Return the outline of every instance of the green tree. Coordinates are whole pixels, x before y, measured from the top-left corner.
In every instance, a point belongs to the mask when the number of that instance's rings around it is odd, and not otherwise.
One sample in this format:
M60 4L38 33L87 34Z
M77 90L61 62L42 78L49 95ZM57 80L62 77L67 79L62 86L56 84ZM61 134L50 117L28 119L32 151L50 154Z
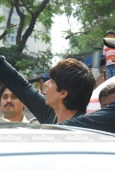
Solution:
M75 53L80 53L92 51L93 46L99 46L103 47L103 43L102 39L105 35L106 30L115 29L115 23L114 25L115 17L115 1L113 0L104 0L106 1L100 0L77 0L75 5L74 6L74 10L71 15L78 20L81 24L82 25L80 30L76 32L72 32L70 31L68 35L67 33L66 39L69 39L70 41L70 46L72 50L71 51Z
M14 32L14 28L19 28L17 29L16 44L16 49L15 49L17 54L20 54L23 50L29 37L32 33L33 30L34 32L34 27L37 21L38 21L38 17L39 17L41 13L43 16L46 15L47 12L45 11L51 11L49 10L45 10L49 8L48 6L49 0L45 0L41 2L41 1L38 3L36 3L30 0L6 0L5 4L10 10L9 15L7 21L6 27L4 30L4 31L0 37L0 39L2 39L6 37L6 35L10 34L13 30ZM15 25L11 23L13 22L11 21L14 10L16 10L17 13L20 19L19 24ZM46 28L50 28L48 23L52 23L51 18L51 13L49 12L48 16L46 16L45 22L43 21ZM3 5L3 1L1 1L2 3ZM40 20L39 21L40 23ZM50 19L50 22L49 21Z
M5 49L7 48L1 48L0 51L2 55L5 55L7 60L19 71L21 71L25 73L25 70L30 73L30 69L31 70L33 70L31 72L35 72L35 73L40 71L42 65L42 71L45 71L49 69L52 56L50 50L49 50L45 52L40 52L40 50L38 54L29 54L23 53L23 49L28 48L26 45L27 39L28 41L29 36L33 35L35 39L39 39L43 41L45 41L45 43L50 43L51 38L49 33L53 22L52 19L55 14L58 15L62 15L60 14L66 13L66 15L71 15L72 10L71 6L72 0L20 0L0 0L0 5L4 5L9 8L9 13L6 24L5 28L1 27L0 29L4 32L0 35L0 41L1 39L4 43L6 41L8 36L13 32L16 32L16 42L15 46ZM14 12L16 12L19 17L20 21L18 24L13 24L12 21L12 17ZM35 25L38 21L40 23L44 26L44 30L36 30L34 29ZM0 20L1 24L4 21L5 17L3 14L1 17L0 15ZM39 71L38 66L39 64L40 69Z
M50 68L52 63L51 64L52 55L50 51L48 50L44 52L43 50L43 52L41 51L36 54L34 53L29 53L31 54L24 53L16 54L15 51L15 46L10 47L12 48L8 48L2 47L0 49L0 55L4 55L9 63L14 67L15 67L17 71L19 71L27 78L32 77L33 75L45 72L48 72Z

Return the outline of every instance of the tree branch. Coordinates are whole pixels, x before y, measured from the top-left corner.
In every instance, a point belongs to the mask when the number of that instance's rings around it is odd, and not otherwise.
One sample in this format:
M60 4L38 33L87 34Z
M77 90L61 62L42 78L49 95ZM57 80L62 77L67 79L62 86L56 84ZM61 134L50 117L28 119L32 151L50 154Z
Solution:
M24 13L20 10L19 0L15 0L15 7L18 14L20 18L20 21L17 33L16 40L16 44L18 45L20 43L23 29L25 21L25 17Z
M104 23L107 19L102 18L98 18L95 23L96 24L94 25L86 31L82 32L76 32L69 35L65 37L65 39L69 39L76 34L81 34L82 35L83 34L87 34L91 31L96 27L99 25L95 25L98 24L103 21Z
M0 36L0 40L4 38L8 33L8 31L9 33L8 28L15 26L16 25L11 25L11 19L14 7L15 6L11 6L11 7L7 21L6 29L4 31Z
M18 53L21 53L25 45L28 38L31 34L34 28L35 23L37 18L40 14L42 11L43 13L43 11L48 3L49 3L50 0L44 0L39 7L38 10L37 9L33 15L32 13L32 16L29 27L27 29L22 38L22 42L21 40L20 45L18 49Z
M76 34L88 34L89 31L84 31L86 32L76 32L69 35L65 37L65 39L69 39Z
M20 10L19 0L15 0L15 3L14 4L17 12L20 17L21 17L25 14Z
M39 16L40 13L43 12L43 11L48 3L49 3L50 0L44 0L39 7L37 11L36 9L35 15L38 16Z
M31 11L24 1L25 0L21 0L21 1L23 5L30 14L32 15L32 12Z

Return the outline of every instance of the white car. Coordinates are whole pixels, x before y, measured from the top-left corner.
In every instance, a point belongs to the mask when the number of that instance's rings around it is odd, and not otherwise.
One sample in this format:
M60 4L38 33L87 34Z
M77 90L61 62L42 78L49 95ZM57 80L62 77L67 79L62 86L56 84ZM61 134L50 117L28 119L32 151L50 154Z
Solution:
M94 130L83 128L72 127L55 125L42 125L35 123L36 124L28 123L29 124L22 123L18 123L2 122L0 125L0 169L3 170L45 170L104 170L115 170L115 162L114 164L115 156L115 134Z

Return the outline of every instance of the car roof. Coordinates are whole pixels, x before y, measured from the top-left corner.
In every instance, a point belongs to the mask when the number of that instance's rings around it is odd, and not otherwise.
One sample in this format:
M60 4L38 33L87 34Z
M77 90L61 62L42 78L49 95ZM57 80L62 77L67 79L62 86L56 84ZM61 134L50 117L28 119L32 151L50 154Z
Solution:
M115 134L86 128L72 127L59 125L39 124L21 123L7 122L3 122L5 123L0 123L0 141L1 145L4 145L4 147L0 147L0 155L9 154L38 154L62 153L76 153L80 153L84 152L85 153L89 152L87 153L115 154Z

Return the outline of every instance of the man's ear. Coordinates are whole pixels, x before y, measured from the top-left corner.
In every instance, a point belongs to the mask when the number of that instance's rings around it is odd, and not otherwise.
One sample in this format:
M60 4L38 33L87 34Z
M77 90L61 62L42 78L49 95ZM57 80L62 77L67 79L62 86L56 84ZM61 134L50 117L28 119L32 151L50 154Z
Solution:
M61 99L64 99L68 94L69 93L65 90L62 90L61 93Z

